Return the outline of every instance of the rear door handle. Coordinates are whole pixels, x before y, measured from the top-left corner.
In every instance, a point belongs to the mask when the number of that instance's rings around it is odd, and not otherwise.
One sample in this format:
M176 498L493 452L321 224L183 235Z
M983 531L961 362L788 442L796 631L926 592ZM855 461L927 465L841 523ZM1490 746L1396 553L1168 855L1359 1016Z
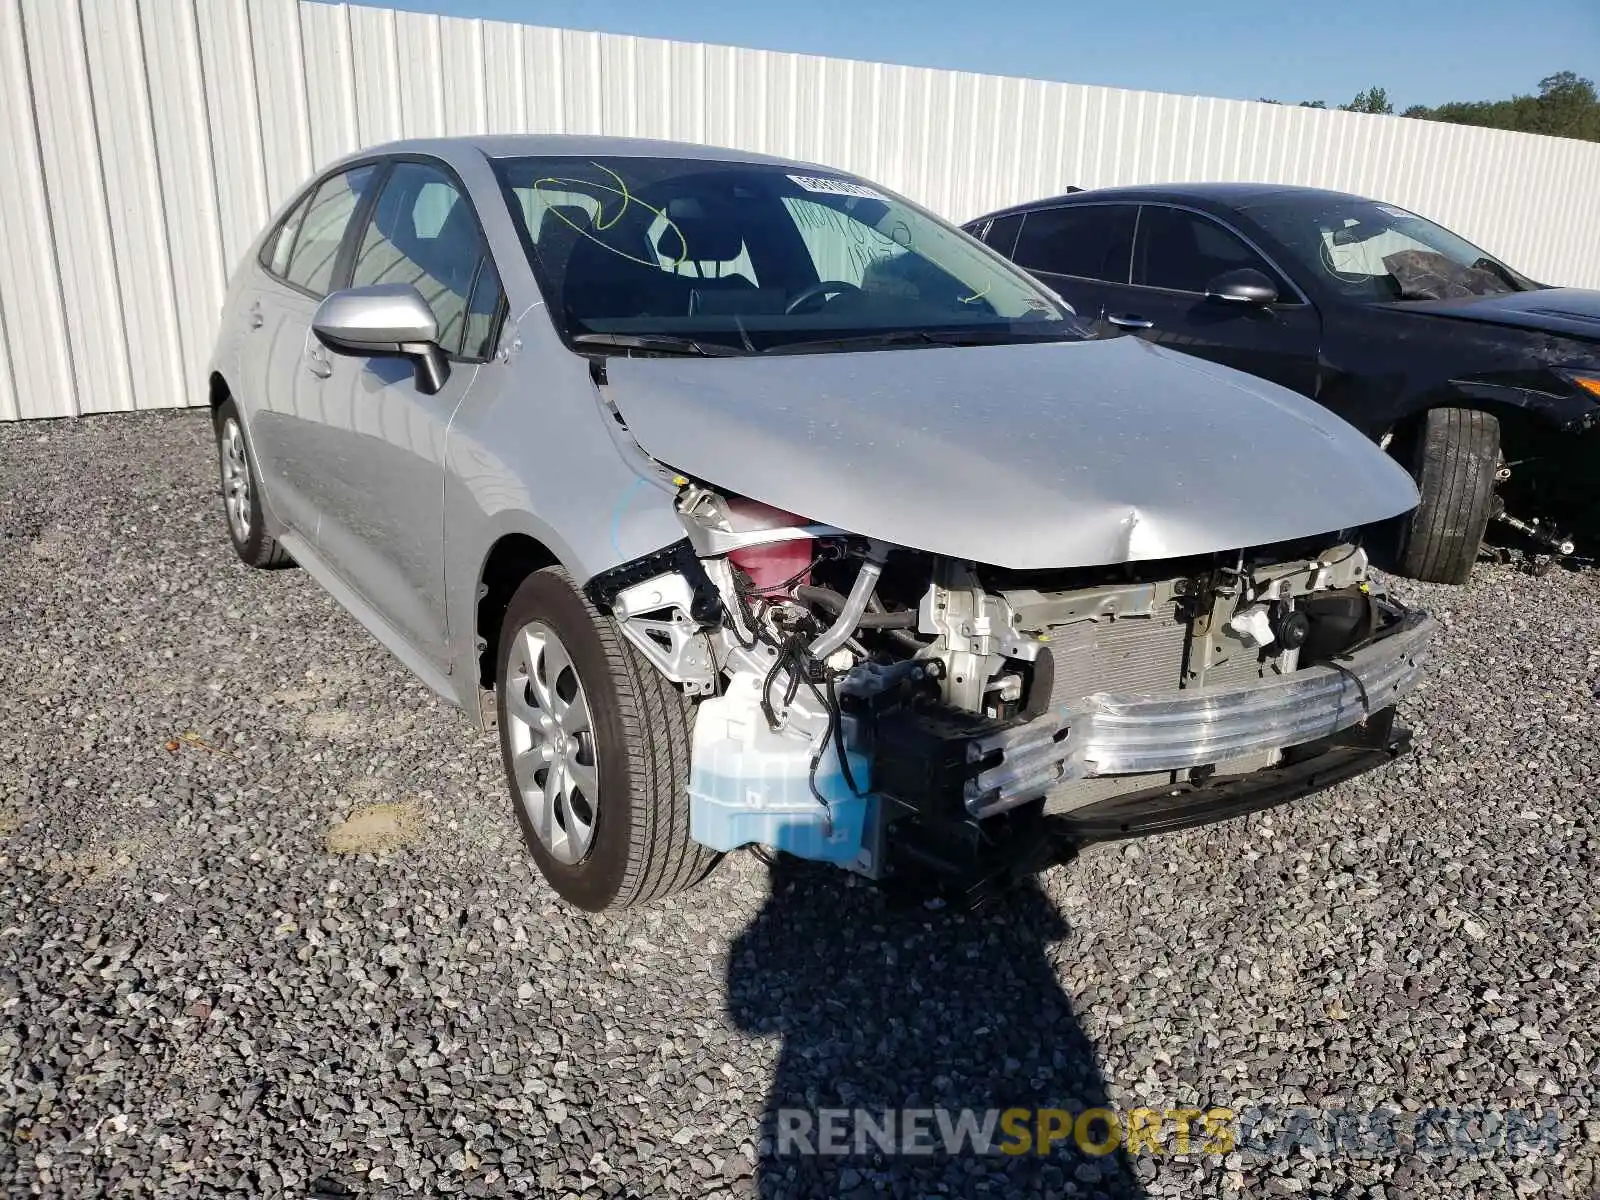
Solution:
M316 348L309 351L307 357L308 368L313 375L321 379L327 379L332 373L333 369L332 364L320 348Z
M1122 314L1109 314L1106 319L1109 323L1120 328L1134 330L1141 330L1153 328L1154 324L1153 320L1134 314L1124 313Z
M250 330L258 330L264 325L264 318L259 301L252 304L247 312L247 325Z

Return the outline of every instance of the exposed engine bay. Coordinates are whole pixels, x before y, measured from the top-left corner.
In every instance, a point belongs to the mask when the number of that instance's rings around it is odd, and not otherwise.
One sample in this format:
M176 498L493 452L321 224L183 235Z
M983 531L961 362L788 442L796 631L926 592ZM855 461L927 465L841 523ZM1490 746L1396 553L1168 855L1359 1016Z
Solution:
M876 879L911 864L965 877L1035 852L1045 835L1083 841L1180 827L1303 795L1383 762L1405 748L1407 735L1393 725L1394 703L1417 683L1433 621L1390 600L1369 577L1367 556L1352 533L1179 559L1047 571L1002 569L884 544L685 480L676 501L686 541L593 579L587 591L643 656L698 701L691 754L691 833L718 850L753 844L832 862Z

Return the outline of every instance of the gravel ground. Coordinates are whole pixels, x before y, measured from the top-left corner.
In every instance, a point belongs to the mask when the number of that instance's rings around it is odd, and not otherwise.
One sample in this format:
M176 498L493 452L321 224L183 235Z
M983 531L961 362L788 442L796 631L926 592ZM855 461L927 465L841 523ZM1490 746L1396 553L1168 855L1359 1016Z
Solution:
M1600 1124L1594 1098L1600 1020L1595 809L1600 778L1600 575L1484 567L1470 589L1412 589L1446 624L1429 685L1407 708L1419 748L1409 759L1308 802L1205 830L1092 850L979 915L894 907L837 873L769 870L748 854L727 859L702 888L666 906L596 918L563 907L535 875L517 839L492 742L414 682L300 571L247 571L226 545L205 416L181 413L0 426L0 1191L7 1195L949 1195L1594 1195ZM1228 1154L807 1160L773 1154L771 1107L1092 1104L1116 1106L1518 1111L1561 1121L1561 1143L1533 1154L1244 1148Z

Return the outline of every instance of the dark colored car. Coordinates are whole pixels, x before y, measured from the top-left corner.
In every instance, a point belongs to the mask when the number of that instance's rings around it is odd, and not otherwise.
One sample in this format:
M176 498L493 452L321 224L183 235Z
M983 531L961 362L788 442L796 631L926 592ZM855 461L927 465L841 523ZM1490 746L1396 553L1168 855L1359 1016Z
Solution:
M1125 332L1275 381L1317 400L1387 447L1416 477L1423 502L1397 529L1392 566L1405 575L1436 582L1465 582L1490 519L1499 518L1545 550L1570 555L1600 531L1600 491L1591 478L1600 448L1600 292L1542 286L1435 223L1395 206L1338 192L1263 184L1227 183L1128 187L1081 191L999 211L968 223L965 228L1049 284L1103 335Z

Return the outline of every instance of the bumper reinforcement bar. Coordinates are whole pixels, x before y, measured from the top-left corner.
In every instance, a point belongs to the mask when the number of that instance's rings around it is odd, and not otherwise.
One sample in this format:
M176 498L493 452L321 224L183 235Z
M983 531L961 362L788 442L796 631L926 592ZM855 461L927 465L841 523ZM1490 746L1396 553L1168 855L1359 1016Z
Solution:
M986 764L965 786L965 804L971 816L984 817L1035 799L1062 782L1102 776L1181 771L1308 743L1336 734L1391 706L1416 687L1437 622L1424 612L1407 612L1377 639L1337 659L1237 688L1180 690L1164 693L1097 693L1068 708L973 741L968 746L968 761Z

